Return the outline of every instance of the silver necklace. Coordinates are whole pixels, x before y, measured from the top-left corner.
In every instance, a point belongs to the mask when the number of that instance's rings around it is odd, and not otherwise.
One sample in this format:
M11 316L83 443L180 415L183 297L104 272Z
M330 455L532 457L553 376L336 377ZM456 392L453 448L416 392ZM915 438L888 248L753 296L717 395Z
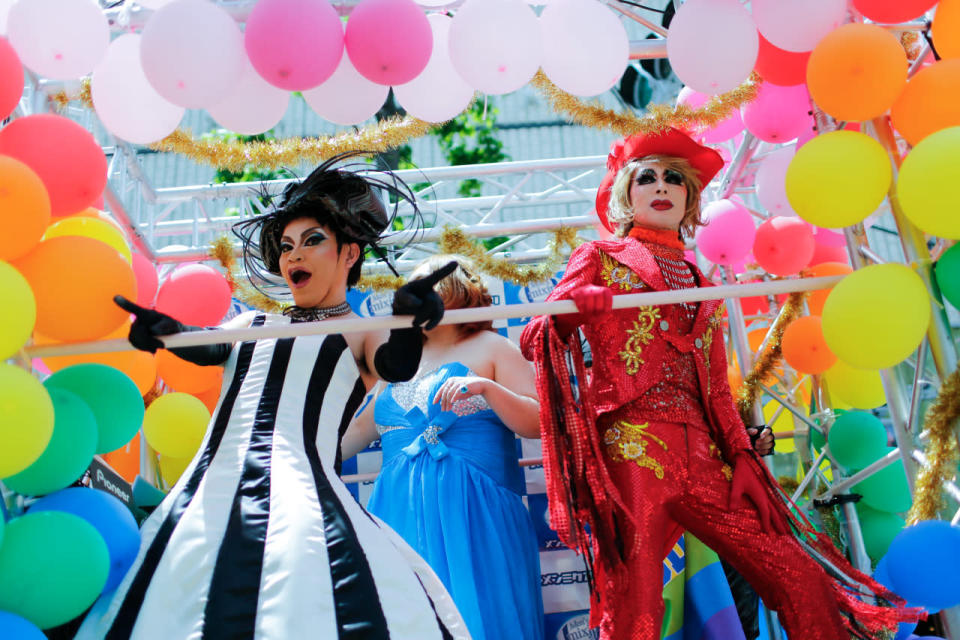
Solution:
M290 317L295 321L305 322L312 321L321 321L333 317L344 315L351 312L351 306L345 301L337 305L326 307L314 307L304 308L294 305L290 306L283 310L283 315Z

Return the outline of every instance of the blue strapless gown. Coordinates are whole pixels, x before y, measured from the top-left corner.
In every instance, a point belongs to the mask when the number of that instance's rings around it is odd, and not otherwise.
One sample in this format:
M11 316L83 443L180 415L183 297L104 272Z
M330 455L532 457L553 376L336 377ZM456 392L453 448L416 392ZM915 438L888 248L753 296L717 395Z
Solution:
M455 404L453 411L441 412L439 404L432 404L433 395L447 378L471 373L462 363L449 363L406 383L388 385L376 402L374 417L381 434L383 462L367 507L395 530L429 563L447 588L475 640L542 640L544 619L541 590L538 546L531 518L520 497L523 483L514 436L479 395Z

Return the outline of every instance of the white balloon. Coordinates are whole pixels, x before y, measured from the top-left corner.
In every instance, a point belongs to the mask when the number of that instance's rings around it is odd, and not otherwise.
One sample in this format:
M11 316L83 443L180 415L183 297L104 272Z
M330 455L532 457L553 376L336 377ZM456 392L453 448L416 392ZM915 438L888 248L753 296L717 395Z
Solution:
M290 95L288 91L273 86L261 77L248 60L244 57L244 68L239 83L217 103L207 108L208 112L215 121L223 127L240 134L251 135L260 134L274 127L285 115L288 105Z
M311 108L321 117L334 123L344 125L353 125L369 119L383 106L389 91L388 86L375 83L365 78L355 69L348 56L344 54L337 69L329 79L316 88L301 93Z
M788 167L796 152L795 146L792 145L775 150L762 159L756 173L755 180L757 198L762 206L773 216L789 216L796 217L797 214L790 205L785 188L785 180Z
M450 58L456 70L466 82L479 91L495 95L510 93L526 85L540 66L542 52L540 27L535 12L522 0L467 0L454 16L449 35Z
M159 8L143 28L140 52L144 72L151 84L166 100L187 108L204 108L217 102L237 84L243 69L245 53L242 34L235 21L224 9L206 0L176 0Z
M847 14L847 0L752 0L751 7L754 19L760 32L772 45L788 51L797 52L811 51L822 37L845 22Z
M137 34L124 34L111 43L104 58L94 71L91 80L91 95L95 111L105 127L117 137L135 144L146 144L158 141L175 131L186 110L165 100L148 82L140 63L140 52L141 36Z
M90 0L20 0L9 8L6 26L9 41L15 49L24 65L39 74L48 78L62 80L73 79L90 73L105 54L109 41L109 25L100 7Z
M158 9L163 6L170 3L173 0L137 0L137 4L138 4L146 8L154 9Z
M629 60L629 39L621 21L610 9L596 0L556 0L548 5L540 15L543 47L542 67L547 76L560 88L575 95L592 96L605 92L618 82Z
M0 0L0 35L7 35L7 23L9 11L13 4L15 4L16 0Z
M422 73L411 82L393 87L398 101L410 115L429 122L443 122L456 116L468 106L474 94L473 88L462 79L455 69L450 59L448 46L449 32L453 19L445 14L434 13L427 16L433 35L434 45L430 60Z

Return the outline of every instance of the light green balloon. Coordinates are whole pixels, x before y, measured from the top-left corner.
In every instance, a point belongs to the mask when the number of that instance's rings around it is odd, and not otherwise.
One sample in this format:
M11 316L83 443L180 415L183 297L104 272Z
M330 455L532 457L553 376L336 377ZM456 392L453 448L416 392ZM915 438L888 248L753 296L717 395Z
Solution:
M885 454L887 447L887 435L885 427L880 420L871 414L863 411L850 411L841 415L835 420L828 433L828 440L831 454L839 464L849 469L860 469L865 468Z
M25 470L3 481L12 490L25 495L44 495L65 488L81 477L92 461L98 437L97 422L91 410L80 397L68 391L54 387L48 390L54 407L55 421L51 440L39 458Z
M863 495L862 503L877 510L889 513L899 513L907 511L912 504L912 500L902 461L898 460L858 483L853 488L853 492ZM894 449L888 448L883 455Z
M6 262L0 259L0 308L7 310L0 317L0 361L9 358L19 351L29 338L34 328L36 317L36 303L31 286L19 271Z
M46 629L63 624L82 614L99 596L106 582L110 566L109 552L103 538L92 525L75 515L57 511L46 511L33 514L29 513L9 522L0 553L0 609L22 616L42 629Z
M872 560L876 563L884 556L891 543L896 536L905 526L905 520L898 515L877 510L865 505L858 504L856 508L866 551Z
M24 470L40 456L49 442L53 431L54 419L53 405L46 389L32 374L12 365L0 363L0 478L8 477Z

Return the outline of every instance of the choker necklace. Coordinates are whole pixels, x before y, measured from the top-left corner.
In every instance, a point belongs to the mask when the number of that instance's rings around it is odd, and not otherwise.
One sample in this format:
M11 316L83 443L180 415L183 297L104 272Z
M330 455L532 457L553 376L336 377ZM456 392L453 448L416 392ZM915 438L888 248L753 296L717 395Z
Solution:
M326 307L316 307L304 308L294 305L285 308L282 313L296 321L321 321L333 317L344 315L351 312L351 306L345 301L337 305Z

